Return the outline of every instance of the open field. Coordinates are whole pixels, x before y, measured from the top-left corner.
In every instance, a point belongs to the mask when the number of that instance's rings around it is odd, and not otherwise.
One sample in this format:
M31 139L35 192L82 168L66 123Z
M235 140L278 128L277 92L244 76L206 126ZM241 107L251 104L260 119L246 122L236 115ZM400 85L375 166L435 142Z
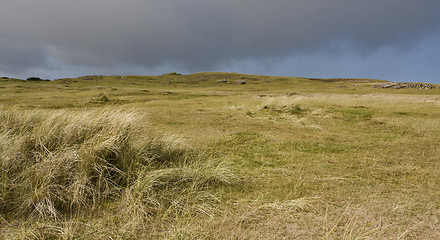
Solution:
M198 73L190 75L170 74L159 76L90 76L52 81L25 81L0 78L0 239L275 239L440 239L440 88L426 89L384 89L371 87L384 81L363 79L318 79L260 76L231 73Z

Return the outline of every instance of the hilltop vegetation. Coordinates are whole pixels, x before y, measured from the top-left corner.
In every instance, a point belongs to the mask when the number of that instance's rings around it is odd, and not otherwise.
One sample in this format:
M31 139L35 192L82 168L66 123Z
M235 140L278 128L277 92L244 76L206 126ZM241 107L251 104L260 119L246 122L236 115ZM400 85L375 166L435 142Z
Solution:
M364 79L319 79L249 75L234 73L198 73L187 75L172 73L159 76L89 76L51 81L28 81L0 78L0 239L308 239L438 239L440 230L439 148L440 136L440 89L433 85L429 89L409 88L376 88L389 85L387 81Z

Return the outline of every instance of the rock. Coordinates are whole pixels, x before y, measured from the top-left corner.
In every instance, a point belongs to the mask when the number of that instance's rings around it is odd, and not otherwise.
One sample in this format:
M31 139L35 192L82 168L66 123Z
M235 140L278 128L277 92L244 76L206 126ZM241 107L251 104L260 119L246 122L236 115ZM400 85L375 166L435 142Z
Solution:
M392 82L388 82L390 83L385 83L377 84L372 87L377 88L384 88L401 89L405 88L424 89L428 89L439 88L436 86L434 86L430 84L412 83L404 83Z
M80 79L85 80L93 80L97 81L98 79L102 79L103 77L103 75L92 75L94 76L90 75L85 76L79 77Z
M171 72L169 73L161 75L164 76L168 76L166 75L171 76L179 76L183 74L175 72Z
M244 80L239 80L235 81L235 84L240 84L238 85L246 84L246 81Z
M221 79L223 80L218 80L217 83L227 83L230 82L225 79Z

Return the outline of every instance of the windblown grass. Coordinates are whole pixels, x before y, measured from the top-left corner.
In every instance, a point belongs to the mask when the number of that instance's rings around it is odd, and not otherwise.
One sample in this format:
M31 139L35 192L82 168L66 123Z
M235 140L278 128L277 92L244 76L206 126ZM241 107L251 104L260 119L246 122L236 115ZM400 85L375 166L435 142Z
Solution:
M53 235L57 238L64 238L70 234L77 234L68 229L77 225L58 225L69 219L84 215L91 211L99 211L105 208L114 209L121 232L146 231L145 225L158 218L165 219L172 219L178 216L203 214L210 216L214 214L212 204L217 204L220 200L208 190L214 186L231 184L237 179L225 163L205 160L193 151L180 148L157 137L143 136L138 120L143 118L137 113L120 109L80 110L22 110L14 108L1 108L0 113L0 167L1 171L0 194L0 212L6 222L24 218L59 223L50 227L37 228L24 235L34 234L33 238L44 238L34 233Z
M2 186L2 208L20 216L59 218L62 213L73 213L85 208L92 208L102 201L116 196L121 191L120 187L129 184L129 179L136 166L142 157L140 150L135 148L131 138L131 125L134 119L134 113L95 111L80 113L65 111L36 111L2 110L0 114L1 124L1 167L4 173Z

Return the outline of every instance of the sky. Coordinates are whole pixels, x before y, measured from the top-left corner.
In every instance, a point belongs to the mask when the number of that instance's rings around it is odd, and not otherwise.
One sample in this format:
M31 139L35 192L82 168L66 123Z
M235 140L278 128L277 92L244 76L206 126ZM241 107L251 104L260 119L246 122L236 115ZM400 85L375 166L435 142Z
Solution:
M158 75L170 72L188 73L214 71L221 71L268 75L331 78L335 77L372 78L392 81L440 83L440 1L435 0L217 0L10 0L0 0L0 76L23 78L34 76L49 79L90 75Z

